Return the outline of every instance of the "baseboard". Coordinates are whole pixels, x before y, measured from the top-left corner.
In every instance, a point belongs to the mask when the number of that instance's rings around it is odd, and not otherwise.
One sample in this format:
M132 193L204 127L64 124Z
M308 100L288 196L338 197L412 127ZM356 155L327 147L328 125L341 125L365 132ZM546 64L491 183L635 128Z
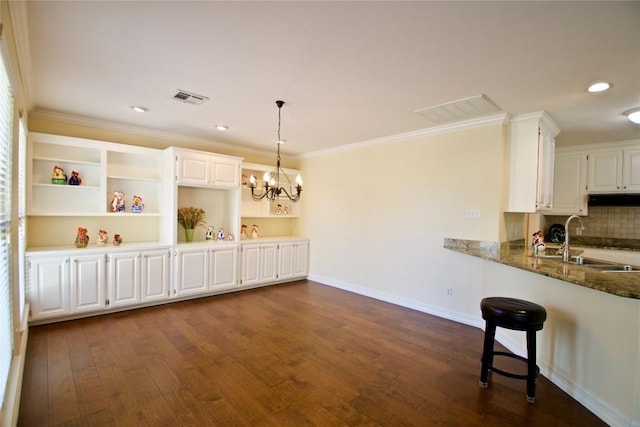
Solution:
M635 421L628 418L612 407L595 396L587 390L578 386L565 376L551 369L547 361L539 359L538 363L541 374L609 425L616 426L640 427L640 420ZM408 299L386 293L320 276L310 275L309 280L401 306L468 325L484 329L484 322L481 317L475 317ZM496 334L496 340L514 354L526 356L526 347L498 330Z
M0 413L0 425L5 426L16 426L18 420L24 365L26 357L26 351L28 336L28 326L27 321L29 309L29 305L25 304L24 311L22 318L23 322L20 326L20 335L19 342L16 343L16 350L12 359L6 391L4 405Z

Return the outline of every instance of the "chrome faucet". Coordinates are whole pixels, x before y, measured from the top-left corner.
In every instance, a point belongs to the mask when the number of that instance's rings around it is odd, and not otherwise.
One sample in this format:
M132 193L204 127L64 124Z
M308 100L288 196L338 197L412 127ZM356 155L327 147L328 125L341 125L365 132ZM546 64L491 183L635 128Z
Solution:
M584 224L580 216L576 215L571 215L567 220L565 224L565 240L563 252L563 261L568 262L570 258L570 238L569 225L572 219L578 219L581 226L581 230L584 230L585 228Z

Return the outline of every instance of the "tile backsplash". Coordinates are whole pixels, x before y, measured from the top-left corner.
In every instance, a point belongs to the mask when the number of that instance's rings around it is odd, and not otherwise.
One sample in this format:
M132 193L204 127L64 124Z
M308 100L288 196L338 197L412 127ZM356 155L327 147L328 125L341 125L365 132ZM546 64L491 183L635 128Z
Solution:
M640 206L628 207L590 206L588 212L588 216L581 216L585 225L585 229L582 234L583 237L614 238L617 239L640 239ZM568 216L544 215L544 226L546 233L552 224L558 223L564 225ZM571 232L573 237L578 221L572 222L571 227Z

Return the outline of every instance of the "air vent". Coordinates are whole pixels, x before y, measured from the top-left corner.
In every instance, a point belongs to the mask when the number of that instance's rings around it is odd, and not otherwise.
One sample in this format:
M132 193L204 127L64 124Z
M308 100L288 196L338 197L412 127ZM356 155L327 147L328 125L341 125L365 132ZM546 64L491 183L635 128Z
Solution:
M415 111L419 115L428 120L433 125L437 125L473 119L487 116L501 112L501 109L485 95L480 95L430 107Z
M185 103L193 104L196 105L200 105L210 99L205 96L181 90L178 89L177 93L173 97L173 99L181 101Z

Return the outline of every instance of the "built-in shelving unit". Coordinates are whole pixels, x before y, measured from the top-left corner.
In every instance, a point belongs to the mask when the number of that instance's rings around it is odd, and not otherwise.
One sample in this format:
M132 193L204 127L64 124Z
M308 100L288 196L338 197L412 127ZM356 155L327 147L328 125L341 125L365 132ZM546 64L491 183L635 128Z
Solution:
M264 184L263 175L272 171L273 167L258 164L248 163L243 163L242 170L242 184L241 213L243 218L277 218L281 219L292 218L297 218L299 215L299 202L293 202L288 200L284 197L277 201L270 201L266 198L260 201L256 201L252 199L249 184L249 178L253 175L256 180L256 191L261 192ZM299 172L298 170L288 169L283 169L291 181L291 194L295 186L295 179ZM283 183L281 178L281 185Z

